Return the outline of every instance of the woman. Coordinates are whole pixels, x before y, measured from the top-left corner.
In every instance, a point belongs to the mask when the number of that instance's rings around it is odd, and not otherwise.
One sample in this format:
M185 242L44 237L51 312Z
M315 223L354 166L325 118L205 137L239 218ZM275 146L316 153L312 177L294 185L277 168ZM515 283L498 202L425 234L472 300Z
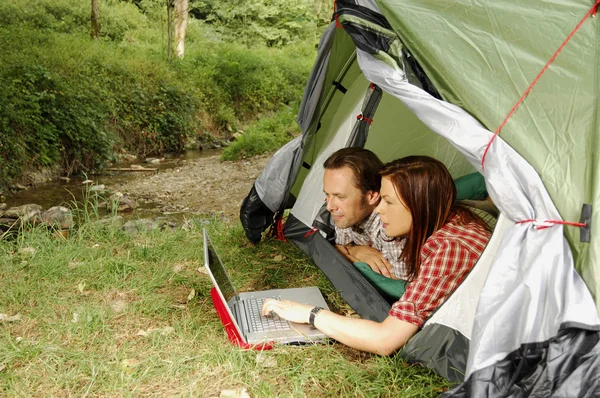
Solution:
M387 318L381 323L368 320L346 317L315 307L287 301L266 300L263 306L263 316L275 311L281 318L300 323L310 323L330 337L354 348L382 355L389 355L403 346L419 329L436 308L440 306L461 282L475 264L488 242L491 234L484 222L470 211L456 203L456 188L448 171L442 163L432 158L423 156L410 156L386 164L381 172L381 201L375 211L380 215L387 236L395 238L407 238L401 258L408 267L409 283L404 295L393 305Z

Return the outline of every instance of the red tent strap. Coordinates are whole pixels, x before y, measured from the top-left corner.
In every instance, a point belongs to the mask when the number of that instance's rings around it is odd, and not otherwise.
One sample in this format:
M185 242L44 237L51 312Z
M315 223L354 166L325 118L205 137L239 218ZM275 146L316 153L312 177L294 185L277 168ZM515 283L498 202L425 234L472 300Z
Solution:
M306 238L315 233L319 231L319 229L314 227L310 229L304 236L304 238Z
M339 21L339 18L337 12L337 4L336 0L334 0L334 16L336 24L336 28L343 28Z
M284 225L283 219L282 217L278 217L275 222L273 226L273 236L274 236L276 240L280 241L287 242L287 240L285 236L283 231Z
M373 120L374 119L368 118L363 116L363 114L360 114L356 116L357 120L361 120L366 122L370 125L372 124Z
M559 220L546 220L542 221L534 219L528 219L526 220L518 221L517 224L532 223L534 224L535 228L539 230L549 228L555 225L564 225L580 227L587 227L586 223L580 222L571 222Z
M589 10L553 55L548 61L510 111L506 117L494 133L487 146L482 157L482 169L484 169L485 158L492 143L499 134L501 130L516 110L521 104L537 82L546 71L550 65L557 57L562 50L583 24L590 15L595 16L598 8L600 7L600 0L596 0L594 5Z

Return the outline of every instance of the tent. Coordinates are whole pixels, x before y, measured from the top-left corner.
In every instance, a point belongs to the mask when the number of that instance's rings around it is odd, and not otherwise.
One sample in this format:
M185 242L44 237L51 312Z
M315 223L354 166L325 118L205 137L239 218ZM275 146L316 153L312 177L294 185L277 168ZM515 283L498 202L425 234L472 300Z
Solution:
M455 179L478 170L484 177L489 195L501 213L490 243L470 275L401 351L410 359L424 363L458 385L447 396L600 396L600 236L597 230L600 214L594 203L600 199L598 146L600 133L600 18L594 18L600 0L509 1L337 0L333 20L322 36L315 64L306 87L298 118L303 134L280 149L270 160L243 203L239 214L248 238L256 243L269 225L308 254L352 306L364 319L383 320L391 306L330 244L332 225L323 206L322 180L324 160L339 147L363 146L374 151L384 162L407 155L428 155L443 161ZM280 217L291 207L284 225Z

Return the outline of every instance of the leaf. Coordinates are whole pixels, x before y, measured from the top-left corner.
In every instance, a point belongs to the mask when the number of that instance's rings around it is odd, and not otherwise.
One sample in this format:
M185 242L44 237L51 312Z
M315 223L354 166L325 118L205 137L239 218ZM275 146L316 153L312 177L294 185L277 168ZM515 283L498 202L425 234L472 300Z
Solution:
M161 335L165 336L170 334L174 332L175 330L174 328L170 326L165 326L160 332Z
M222 398L250 398L249 393L248 395L247 391L244 387L233 390L222 390L219 397Z
M121 367L123 371L125 371L129 373L132 373L135 369L135 368L142 362L136 359L124 359L121 363Z
M80 293L83 293L86 286L86 283L84 282L80 282L78 285L78 289Z
M259 365L264 368L270 368L277 367L277 361L275 357L266 355L267 354L259 353L256 357L256 364Z
M195 297L196 293L195 289L193 287L190 291L190 292L187 297L187 301L185 302L189 302L190 301Z
M206 275L208 275L208 272L205 267L201 267L195 270L201 274Z
M280 262L283 260L283 256L281 255L276 255L273 259L273 261Z
M18 251L19 254L33 256L35 253L36 251L37 250L31 247L22 247L24 248L20 248Z
M186 267L183 264L179 263L178 263L173 266L173 271L174 273L178 273Z
M162 336L165 336L170 334L174 332L175 330L172 326L167 326L163 328L150 328L146 330L139 330L136 335L142 337L146 337L150 335L155 332L159 332Z
M74 312L73 315L73 317L71 321L73 323L77 323L79 319L79 314Z
M123 312L126 308L127 306L127 302L123 300L119 299L118 299L111 301L110 306L111 308L114 312L119 313Z
M0 314L0 322L16 322L21 320L22 318L21 314L16 314L12 316L8 316L7 314Z

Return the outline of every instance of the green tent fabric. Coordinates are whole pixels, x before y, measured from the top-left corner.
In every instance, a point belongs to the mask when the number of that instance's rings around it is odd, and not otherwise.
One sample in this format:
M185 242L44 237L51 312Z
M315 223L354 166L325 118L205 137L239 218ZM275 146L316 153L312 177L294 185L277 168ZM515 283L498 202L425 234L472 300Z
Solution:
M399 35L444 99L467 110L491 131L495 131L542 68L594 3L590 1L557 0L553 1L525 0L517 2L504 0L480 2L463 0L444 3L442 13L439 1L429 0L377 1L388 22ZM583 204L600 203L600 184L596 183L600 169L599 157L593 155L600 152L600 23L591 17L576 33L528 95L526 101L512 116L501 132L501 137L525 158L535 168L564 220L579 221ZM580 243L580 231L576 228L565 228L565 233L571 247L576 266L595 298L600 314L600 234L598 230L600 211L592 214L592 242Z

